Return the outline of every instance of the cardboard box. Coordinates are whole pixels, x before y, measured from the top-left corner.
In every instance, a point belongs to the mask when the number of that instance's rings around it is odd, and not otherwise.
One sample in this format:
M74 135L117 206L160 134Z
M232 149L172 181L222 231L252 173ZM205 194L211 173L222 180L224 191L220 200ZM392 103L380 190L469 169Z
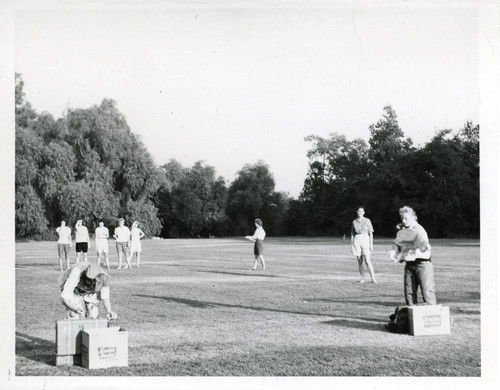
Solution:
M81 352L81 339L83 330L99 328L108 328L108 319L64 319L56 322L56 355L60 356L71 355L79 355Z
M421 306L408 306L409 328L409 333L414 336L427 335L450 334L451 330L450 323L449 307L440 305L425 305Z
M115 367L124 367L128 366L128 333L125 329L118 327L111 327L107 328L101 328L84 330L82 333L82 366L91 369Z

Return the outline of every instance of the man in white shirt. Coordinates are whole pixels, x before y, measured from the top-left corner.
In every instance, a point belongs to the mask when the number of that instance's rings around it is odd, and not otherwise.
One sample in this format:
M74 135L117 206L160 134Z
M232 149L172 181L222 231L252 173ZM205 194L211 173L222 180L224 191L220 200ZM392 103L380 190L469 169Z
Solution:
M121 218L118 220L119 226L115 228L114 234L113 236L116 240L116 248L118 253L119 259L119 264L117 269L122 269L123 254L127 263L124 268L131 268L129 257L129 249L130 233L130 229L126 226L124 226L125 219Z
M71 247L72 242L71 233L71 229L66 226L66 221L61 221L61 226L56 229L56 231L59 237L58 242L57 240L58 246L58 250L59 262L60 270L63 271L62 257L64 253L64 255L66 262L66 269L70 268L69 267L69 259L68 254Z
M105 261L107 269L110 269L109 264L109 248L108 244L109 232L108 228L105 227L103 222L99 221L98 227L95 230L96 249L97 255L97 264L101 266L101 256L103 253L105 257Z

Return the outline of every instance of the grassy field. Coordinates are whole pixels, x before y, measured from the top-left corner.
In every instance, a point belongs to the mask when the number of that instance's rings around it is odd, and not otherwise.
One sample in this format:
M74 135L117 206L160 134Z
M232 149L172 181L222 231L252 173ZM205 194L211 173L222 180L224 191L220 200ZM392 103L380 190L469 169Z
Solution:
M55 321L64 318L65 311L59 299L57 248L56 242L16 243L16 376L26 376L366 376L481 376L479 240L432 240L438 303L449 306L452 318L452 334L418 337L388 333L384 327L395 308L403 303L403 266L387 260L390 240L376 239L373 261L379 284L358 284L357 262L350 254L349 241L340 239L268 238L265 245L266 271L250 271L253 261L252 244L242 239L144 240L141 269L111 270L113 309L120 315L116 323L129 331L129 367L92 370L76 367L54 366L55 344ZM111 244L111 268L116 268L118 258ZM91 248L89 260L95 261L96 256Z

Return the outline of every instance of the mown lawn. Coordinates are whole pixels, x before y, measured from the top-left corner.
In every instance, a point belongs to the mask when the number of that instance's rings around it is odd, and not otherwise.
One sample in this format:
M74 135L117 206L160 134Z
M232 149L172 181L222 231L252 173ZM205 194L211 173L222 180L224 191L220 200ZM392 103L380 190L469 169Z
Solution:
M417 337L388 333L384 327L395 308L403 303L402 265L392 263L387 256L390 240L376 239L373 260L379 284L360 284L356 261L349 252L349 239L270 238L265 240L267 271L249 271L253 263L252 244L242 239L178 240L144 240L141 269L111 270L113 309L120 315L116 323L129 331L129 367L91 371L77 366L55 367L55 321L64 318L65 312L59 298L57 248L56 242L16 243L16 375L21 376L375 376L481 376L480 325L480 258L478 240L432 240L438 303L449 306L452 318L452 334ZM117 264L117 256L110 244L113 269ZM92 248L89 259L96 261Z

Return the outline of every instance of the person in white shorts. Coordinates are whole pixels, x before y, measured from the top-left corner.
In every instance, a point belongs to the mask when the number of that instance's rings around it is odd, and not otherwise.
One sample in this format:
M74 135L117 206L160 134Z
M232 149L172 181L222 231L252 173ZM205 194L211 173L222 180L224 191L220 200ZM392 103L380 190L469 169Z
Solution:
M371 254L373 251L373 233L374 231L370 220L364 217L365 212L364 207L360 206L357 210L358 217L352 222L351 229L351 252L357 257L359 270L361 278L359 282L364 283L365 282L364 263L365 263L373 283L376 283L373 266L371 262Z
M59 263L60 271L64 271L63 270L62 256L64 256L66 261L66 269L70 268L69 267L69 258L68 254L72 244L71 229L67 226L65 221L61 221L61 226L56 229L56 231L59 237L58 242L58 249Z
M145 236L144 232L138 227L139 223L136 221L134 221L131 228L131 234L130 232L131 239L130 254L130 258L129 262L131 265L133 254L136 253L137 268L140 268L140 257L142 250L140 239Z
M106 269L110 269L109 262L109 244L108 246L109 230L104 225L104 224L101 220L95 230L96 249L97 255L97 264L101 266L101 255L104 254L105 260Z

